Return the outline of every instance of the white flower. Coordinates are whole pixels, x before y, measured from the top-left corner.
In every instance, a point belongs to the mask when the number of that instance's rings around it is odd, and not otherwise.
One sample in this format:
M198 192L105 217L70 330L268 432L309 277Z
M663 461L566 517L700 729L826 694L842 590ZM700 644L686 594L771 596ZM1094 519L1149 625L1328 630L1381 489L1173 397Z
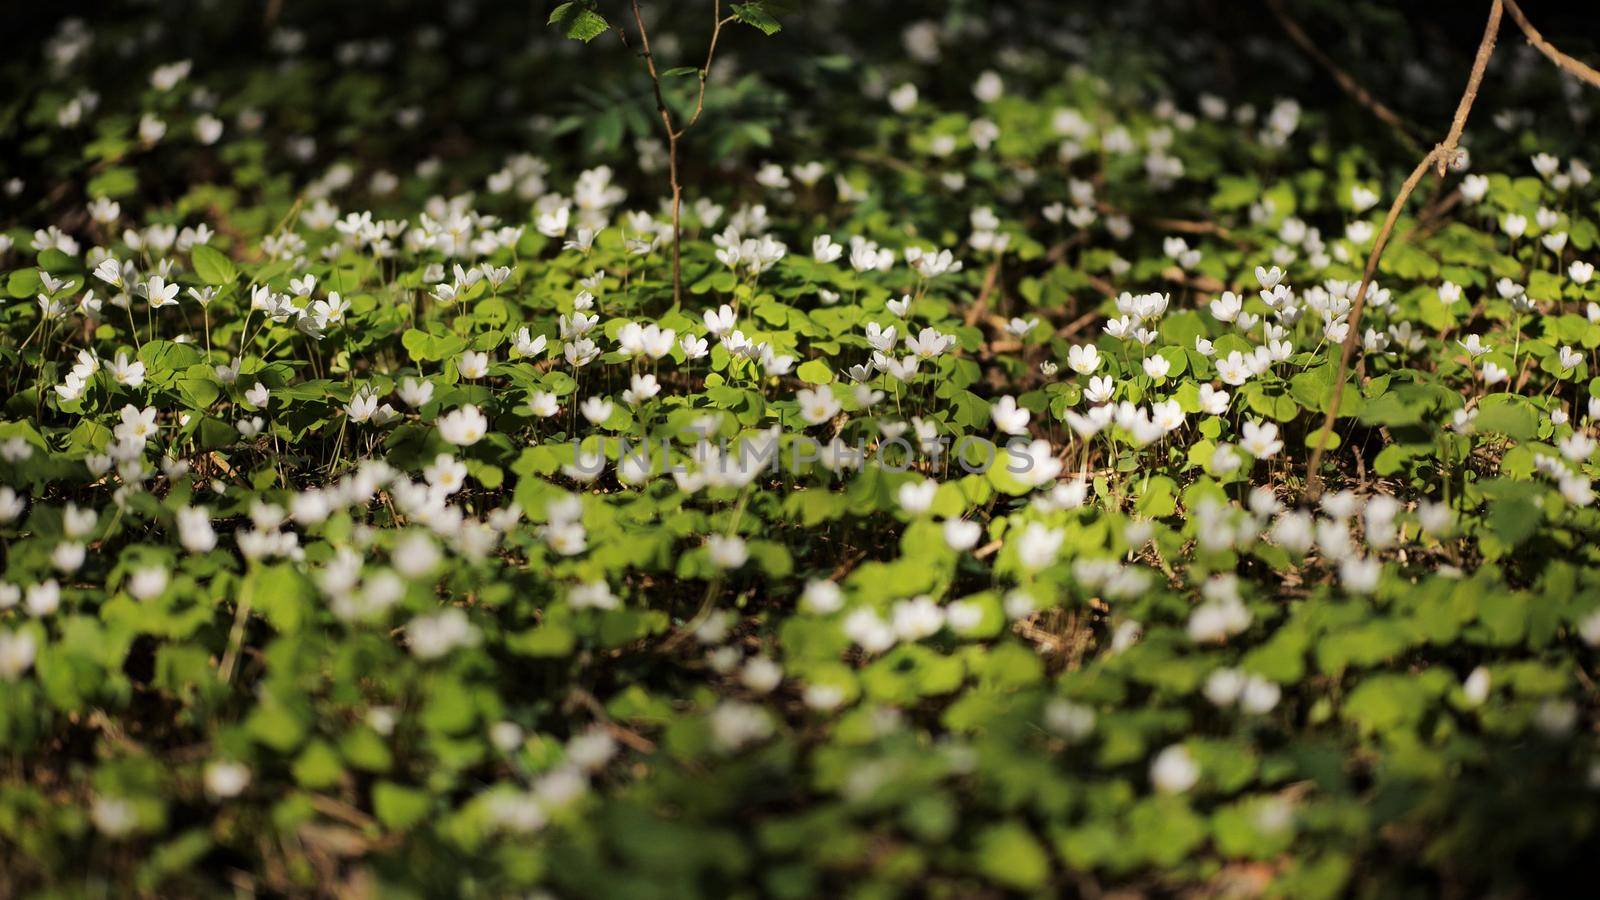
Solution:
M1169 794L1183 793L1191 789L1198 781L1201 773L1199 765L1187 748L1180 744L1174 744L1161 751L1151 763L1149 776L1152 784L1159 792Z
M167 306L176 305L176 297L179 291L179 285L167 283L161 276L154 276L145 283L145 296L151 307L157 309Z
M113 257L107 257L98 264L94 271L94 275L101 280L114 287L123 287L122 269L119 262Z
M1158 380L1164 379L1170 371L1171 363L1166 357L1157 354L1145 358L1142 362L1142 367L1144 371L1150 378Z
M1096 371L1102 362L1102 358L1097 348L1093 345L1076 345L1068 349L1068 364L1071 369L1078 374L1089 375Z
M90 818L97 829L112 839L129 836L139 825L137 811L131 802L123 798L103 795L95 795L91 803Z
M260 409L264 409L269 405L270 397L270 390L262 383L258 381L250 388L244 392L244 399L253 406Z
M379 397L364 389L356 392L345 408L346 413L351 422L359 423L369 422L377 411Z
M563 556L572 556L582 553L586 550L586 530L582 524L576 521L552 521L545 529L544 540L551 549Z
M25 590L24 607L30 616L38 618L53 614L59 609L61 598L59 584L53 580L49 580L31 585Z
M157 430L155 423L157 412L152 406L141 410L129 403L123 407L120 414L120 421L113 430L114 436L120 441L134 441L141 444L156 434Z
M420 659L427 660L437 659L448 654L457 648L476 645L480 638L479 632L471 623L464 611L457 607L449 607L439 612L414 618L405 627L412 654Z
M812 252L815 260L822 263L832 263L838 260L844 253L844 247L834 242L831 236L826 233L815 237L812 244Z
M1283 449L1283 442L1278 439L1278 426L1274 423L1263 423L1256 420L1248 420L1243 426L1240 446L1258 459L1269 459Z
M915 85L905 82L890 92L888 96L888 101L892 109L897 113L903 115L915 107L918 101L918 91Z
M1032 317L1025 319L1014 317L1007 322L1006 331L1016 337L1023 338L1039 324L1038 317Z
M1048 528L1035 521L1026 527L1017 541L1018 558L1025 570L1038 571L1048 567L1055 562L1065 535L1062 530Z
M1482 376L1485 386L1491 386L1508 380L1510 374L1508 370L1493 361L1485 361L1482 370Z
M908 600L903 600L896 603L891 612L891 626L899 640L913 642L933 635L944 627L946 620L946 611L928 596L924 595Z
M1279 685L1258 676L1250 676L1246 681L1239 699L1240 709L1248 714L1261 715L1271 711L1277 704L1281 698L1282 691Z
M686 334L680 338L679 345L683 349L686 360L691 360L703 358L709 353L709 344L707 340L693 335Z
M524 327L519 329L514 339L512 348L510 352L513 358L524 359L536 357L542 354L547 346L547 337L543 335L535 337L531 334L528 328Z
M220 760L209 763L204 772L204 781L206 793L214 799L228 799L237 796L244 791L251 781L251 770L242 763Z
M1585 616L1577 622L1578 633L1582 640L1591 647L1600 646L1600 609L1596 609Z
M1591 482L1585 477L1567 474L1560 477L1558 486L1564 499L1575 506L1586 507L1594 502L1595 496Z
M1247 682L1247 676L1239 670L1230 668L1220 668L1211 672L1202 688L1202 692L1208 701L1219 707L1228 707L1236 703Z
M1577 285L1585 285L1592 279L1595 269L1594 265L1583 261L1574 260L1568 267L1568 273L1571 280Z
M489 364L489 358L487 352L464 351L458 358L456 362L457 369L462 378L473 380L484 377L487 373Z
M62 526L65 536L70 539L77 540L89 537L93 532L98 520L98 514L93 508L81 508L70 502L62 509Z
M610 419L614 410L614 404L609 400L599 396L590 396L579 407L580 412L591 424L600 425Z
M1003 92L1004 86L1001 76L992 70L986 70L979 75L972 88L974 96L982 103L991 103L999 99Z
M776 662L764 656L757 656L748 661L740 673L740 681L747 688L757 694L766 694L777 688L782 681L783 670Z
M1219 377L1226 383L1233 386L1239 386L1244 384L1257 373L1250 360L1245 357L1240 351L1231 351L1227 358L1217 360L1216 365Z
M559 411L558 397L553 393L542 391L536 391L531 394L528 409L535 416L542 418L548 418L556 415Z
M709 719L711 733L714 744L722 750L730 752L769 737L775 728L768 712L760 706L738 701L727 700L720 703L712 712Z
M722 337L732 332L735 324L735 315L730 306L724 304L714 311L707 311L702 315L707 329L713 336Z
M1084 392L1084 396L1092 403L1104 403L1113 397L1115 384L1110 375L1107 376L1091 377L1088 386Z
M918 481L913 481L902 484L897 491L897 499L902 509L911 516L919 516L927 512L934 500L940 485L932 479L925 478Z
M458 446L470 446L476 443L486 435L488 428L488 421L476 405L467 405L440 418L437 424L441 438L451 444Z
M29 632L0 630L0 680L14 682L31 667L36 657L37 645L33 636Z
M408 376L402 383L398 391L400 399L415 410L431 400L434 390L434 384L427 380Z
M1255 275L1264 293L1273 289L1279 285L1285 274L1278 266L1274 265L1269 269L1258 265L1255 270Z
M748 549L744 541L736 535L710 535L706 540L706 547L709 559L718 569L736 569L744 565L749 555Z
M630 386L622 395L625 402L637 406L659 394L661 388L655 376L650 374L635 374L631 377Z
M568 605L574 609L588 609L613 610L620 607L620 602L604 579L598 579L573 586L568 592L567 597Z
M827 386L820 386L815 389L802 389L797 392L796 397L802 418L810 425L818 425L833 419L842 409L842 405Z
M148 144L158 143L166 133L167 126L164 121L152 114L146 113L141 118L138 124L138 132L141 142Z
M210 114L202 114L194 122L194 132L196 139L200 144L208 146L215 144L222 136L225 126L222 120Z
M1370 594L1376 589L1381 571L1381 564L1377 559L1351 556L1341 560L1339 570L1341 583L1348 592L1359 594Z
M1488 697L1491 687L1491 674L1485 666L1480 665L1475 668L1464 681L1462 687L1464 697L1468 706L1475 707L1482 705Z
M896 638L893 628L870 609L862 608L854 611L845 617L841 625L844 634L868 653L880 653L894 645Z
M26 509L26 499L9 486L0 486L0 524L8 524L17 520Z
M1221 322L1234 322L1242 310L1242 299L1236 294L1230 291L1224 291L1220 296L1210 302L1209 309L1215 319Z
M158 596L165 591L170 577L167 569L160 566L150 566L133 570L125 584L130 595L141 600L147 600Z
M808 582L801 596L801 605L806 611L818 615L827 615L836 612L844 606L844 594L835 581L821 579L815 579Z
M542 213L537 216L535 226L537 231L542 235L549 238L560 238L565 234L569 226L570 218L570 207L564 204Z
M448 495L460 490L464 485L468 473L465 464L447 453L440 453L435 457L434 461L423 469L424 480L430 485Z
M1005 394L990 408L991 417L997 429L1006 434L1020 435L1025 434L1032 414L1025 408L1019 407L1014 397Z
M981 525L977 522L964 519L950 519L943 522L942 531L947 547L957 552L962 552L970 549L975 546L982 533Z
M1092 733L1096 722L1096 714L1094 708L1063 699L1058 698L1050 701L1044 708L1044 722L1047 728L1070 743L1082 741Z

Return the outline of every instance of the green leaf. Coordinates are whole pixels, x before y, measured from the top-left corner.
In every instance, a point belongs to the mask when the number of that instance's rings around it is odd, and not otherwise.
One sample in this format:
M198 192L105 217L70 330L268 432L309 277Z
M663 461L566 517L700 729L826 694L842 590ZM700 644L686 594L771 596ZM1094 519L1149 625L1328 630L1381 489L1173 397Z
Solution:
M1491 398L1484 401L1474 422L1475 429L1480 432L1498 432L1517 440L1529 440L1537 434L1538 420L1534 411L1520 398L1496 401Z
M207 284L219 286L230 284L237 278L237 271L233 263L221 252L207 245L199 244L192 247L191 256L196 272Z
M107 169L89 181L86 190L91 197L116 199L133 195L138 191L137 173L132 169L126 167L118 166Z
M1050 860L1039 841L1024 825L1017 823L1005 823L989 827L979 835L976 848L979 870L992 881L1002 886L1022 890L1034 890L1043 886L1050 876Z
M380 782L373 788L373 799L374 809L380 822L391 829L399 831L408 829L422 821L430 813L431 799L425 792L390 782Z
M331 787L338 783L343 773L343 764L341 759L332 747L324 741L318 740L310 743L293 764L292 771L296 781L302 786L316 790Z
M824 360L814 359L801 364L796 371L797 378L806 383L815 385L830 384L834 379L834 375Z
M550 16L546 24L559 26L566 38L582 41L586 43L606 32L610 26L604 17L587 4L580 2L567 2L557 6Z
M769 36L774 34L781 30L781 25L768 11L764 3L758 2L735 4L731 7L737 19L742 22L756 28Z
M1526 540L1534 534L1543 518L1542 510L1532 501L1519 497L1512 497L1491 502L1486 518L1489 528L1507 545L1515 546Z
M315 590L307 579L288 564L278 564L257 569L247 577L242 595L249 599L273 627L281 633L288 634L298 631L312 611Z

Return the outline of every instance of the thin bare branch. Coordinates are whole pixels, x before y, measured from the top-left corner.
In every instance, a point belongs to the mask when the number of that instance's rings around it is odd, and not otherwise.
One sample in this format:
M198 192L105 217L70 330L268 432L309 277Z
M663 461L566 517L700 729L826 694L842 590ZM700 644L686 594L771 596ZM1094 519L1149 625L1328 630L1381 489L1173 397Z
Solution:
M1449 130L1444 140L1425 155L1403 184L1391 206L1369 256L1349 314L1349 328L1341 347L1328 408L1308 462L1305 492L1306 500L1315 499L1321 492L1320 465L1341 405L1343 390L1354 348L1360 339L1360 326L1366 295L1395 225L1406 203L1429 168L1434 168L1441 178L1460 153L1458 144L1493 51L1502 19L1504 0L1492 0L1488 21L1477 51L1467 85L1459 102Z
M699 87L695 110L681 127L674 124L674 117L665 99L660 76L650 44L647 29L643 20L638 0L631 0L632 13L639 32L641 49L651 81L655 99L667 141L669 180L672 196L672 273L674 305L682 306L682 275L681 264L682 230L681 223L682 187L679 176L679 142L686 132L698 122L703 113L707 83L722 28L736 17L722 17L720 0L713 0L713 28L705 62L698 72ZM618 28L624 47L627 43L625 30Z
M1596 87L1600 87L1600 72L1593 68L1567 55L1549 43L1531 23L1515 0L1504 0L1506 10L1531 44L1564 71Z
M1380 120L1391 127L1400 143L1408 150L1414 153L1421 152L1421 146L1410 128L1399 115L1375 97L1313 42L1296 20L1289 15L1281 0L1266 0L1267 6L1291 40L1330 74L1343 90Z

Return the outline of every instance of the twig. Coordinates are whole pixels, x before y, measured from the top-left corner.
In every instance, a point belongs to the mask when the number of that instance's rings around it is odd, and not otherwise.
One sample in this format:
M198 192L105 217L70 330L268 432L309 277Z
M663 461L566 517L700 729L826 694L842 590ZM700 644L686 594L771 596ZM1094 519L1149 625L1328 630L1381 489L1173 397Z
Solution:
M647 738L615 722L604 707L592 693L580 687L574 686L569 693L568 702L569 706L574 703L584 706L591 714L615 739L644 754L655 753L656 745Z
M965 323L969 328L987 313L988 301L995 287L1000 267L1001 260L998 256L988 269L978 295L973 305L969 308L965 318Z
M674 304L679 307L682 302L681 249L682 240L681 213L682 186L679 176L679 140L701 118L710 70L721 31L725 25L735 20L734 16L722 17L720 0L713 0L713 28L705 63L698 71L699 88L695 109L686 122L680 127L674 124L674 118L665 100L659 75L638 1L631 0L632 13L639 32L641 50L652 85L658 113L663 123L668 145L669 181L672 194L672 212L673 246L672 252ZM626 47L626 33L619 28L619 32Z
M1492 0L1488 21L1477 51L1468 81L1445 139L1426 154L1403 184L1391 206L1369 256L1349 314L1349 328L1341 347L1328 409L1308 463L1304 497L1313 501L1321 492L1320 463L1340 408L1344 385L1354 347L1360 339L1360 325L1366 294L1393 229L1408 199L1429 169L1434 168L1441 179L1449 166L1457 160L1459 151L1457 146L1493 50L1501 21L1504 0Z
M1394 130L1397 138L1407 150L1414 153L1421 152L1421 147L1404 121L1389 107L1377 99L1317 46L1293 18L1287 12L1281 0L1266 0L1266 5L1293 42L1328 72L1345 92Z
M1511 17L1532 45L1564 71L1596 87L1600 87L1600 72L1593 68L1563 53L1548 42L1527 18L1515 0L1504 0L1504 4Z

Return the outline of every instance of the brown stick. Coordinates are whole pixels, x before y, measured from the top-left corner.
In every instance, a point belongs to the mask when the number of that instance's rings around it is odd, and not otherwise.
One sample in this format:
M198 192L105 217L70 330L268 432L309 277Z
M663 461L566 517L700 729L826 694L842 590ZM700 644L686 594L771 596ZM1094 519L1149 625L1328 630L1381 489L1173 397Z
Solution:
M979 293L974 303L969 309L965 318L965 324L969 327L973 325L987 313L988 301L996 285L1001 259L997 257L987 271Z
M713 28L705 63L698 71L699 87L695 110L682 127L676 126L670 110L664 98L659 75L638 1L631 0L632 13L639 32L641 49L651 81L658 113L663 123L668 145L669 169L669 180L672 196L672 224L673 236L672 257L674 305L682 306L681 246L682 242L681 211L682 188L679 176L679 140L700 119L703 112L708 78L721 30L735 17L721 17L720 0L713 0ZM627 35L619 28L625 45Z
M1560 68L1570 74L1596 87L1600 87L1600 72L1589 66L1563 53L1548 42L1527 18L1515 0L1504 0L1505 6L1511 17L1531 44Z
M1426 154L1406 180L1391 206L1368 259L1349 314L1349 330L1341 346L1334 382L1334 389L1308 465L1304 498L1309 501L1319 496L1322 487L1319 467L1341 405L1343 389L1353 351L1360 338L1359 330L1366 294L1393 229L1407 201L1430 167L1441 177L1458 156L1458 144L1493 50L1502 18L1504 0L1492 0L1488 21L1474 60L1469 79L1445 139Z
M1266 0L1267 6L1291 40L1330 74L1343 90L1394 130L1397 138L1407 150L1414 153L1421 152L1421 147L1409 128L1397 113L1376 98L1318 47L1294 19L1288 13L1281 0Z

